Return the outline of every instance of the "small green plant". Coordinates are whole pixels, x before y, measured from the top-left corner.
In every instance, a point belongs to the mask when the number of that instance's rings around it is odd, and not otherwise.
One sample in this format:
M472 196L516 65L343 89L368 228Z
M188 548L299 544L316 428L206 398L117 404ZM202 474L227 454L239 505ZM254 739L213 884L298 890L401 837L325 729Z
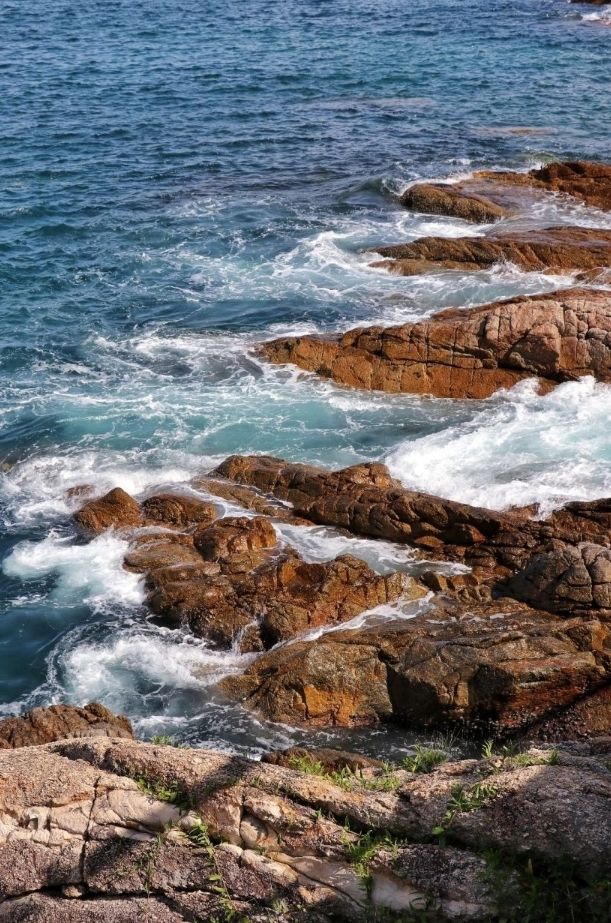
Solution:
M143 777L137 777L135 780L140 790L146 794L154 798L174 805L182 811L188 811L192 806L192 799L180 785L176 780L165 784L157 780L151 781Z
M290 768L294 769L303 773L322 777L328 775L322 763L307 755L301 756L297 756L290 757L289 764Z
M389 848L396 849L397 843L388 833L382 834L369 831L360 836L354 841L347 843L345 848L347 856L364 885L368 895L370 895L372 883L372 878L369 868L371 862L379 850L383 848Z
M160 746L170 746L178 748L184 748L185 746L182 742L177 741L175 737L167 735L153 735L150 741L150 743Z
M416 745L414 754L404 758L403 763L404 768L411 772L418 773L430 773L434 768L447 760L449 754L444 750L424 747L420 745Z
M489 739L484 742L482 749L482 757L485 759L491 759L495 756L494 741L493 739Z
M214 848L208 832L207 824L201 819L197 819L185 833L193 845L206 851L210 857L214 857Z
M559 760L558 750L553 749L539 753L520 752L515 744L503 745L497 753L494 742L491 738L483 744L481 756L485 759L490 760L496 757L503 761L494 771L499 772L503 769L514 769L540 765L556 765Z
M458 814L471 812L480 808L497 794L497 788L490 782L479 782L466 789L460 784L453 787L441 824L435 827L432 832L436 836L444 836Z

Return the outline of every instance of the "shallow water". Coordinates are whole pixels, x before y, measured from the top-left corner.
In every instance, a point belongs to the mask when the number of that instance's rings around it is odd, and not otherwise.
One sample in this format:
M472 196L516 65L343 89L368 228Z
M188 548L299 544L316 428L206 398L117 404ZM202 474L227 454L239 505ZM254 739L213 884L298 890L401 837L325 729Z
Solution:
M431 234L481 234L486 228L408 214L396 205L393 195L420 177L458 177L480 167L526 168L559 156L609 159L610 100L608 70L610 31L601 12L555 0L367 2L266 2L262 0L41 2L3 4L0 13L0 125L0 369L1 548L0 603L0 709L8 713L48 701L97 699L134 717L141 733L169 733L194 742L257 751L300 737L289 729L270 728L211 696L210 687L219 676L240 666L239 658L213 652L186 634L165 630L147 621L140 581L120 568L125 545L111 534L84 546L71 527L66 489L87 482L102 491L118 484L137 495L158 485L185 482L231 452L265 452L335 466L384 457L404 484L474 503L500 507L538 501L548 510L566 499L608 495L611 484L610 389L587 380L565 385L543 398L527 383L483 402L454 402L413 397L351 393L305 374L261 364L250 351L258 340L286 331L333 330L368 322L400 322L451 305L462 306L566 285L570 278L525 274L510 265L471 275L452 273L405 279L372 269L361 249ZM539 225L567 222L611 226L610 217L552 201L535 206L528 220ZM346 540L323 528L283 534L317 561L345 550ZM410 566L410 550L351 539L348 546L380 569ZM402 736L384 731L365 740L371 750L400 746Z

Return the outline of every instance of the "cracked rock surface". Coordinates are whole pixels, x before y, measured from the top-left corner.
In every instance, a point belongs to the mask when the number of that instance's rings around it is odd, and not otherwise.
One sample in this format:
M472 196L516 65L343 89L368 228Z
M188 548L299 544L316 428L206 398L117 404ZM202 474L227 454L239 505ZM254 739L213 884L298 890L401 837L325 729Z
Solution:
M604 754L577 756L562 751L530 750L520 756L446 762L427 774L417 774L400 767L367 767L338 779L277 765L261 764L214 751L179 749L124 740L91 738L0 752L0 921L160 921L208 921L243 917L253 921L372 920L382 911L391 919L426 906L442 920L496 920L496 888L483 850L490 848L548 863L569 858L580 876L603 875L611 858L611 778ZM431 832L442 825L442 842Z
M393 327L358 328L335 338L307 335L274 340L261 345L260 353L273 363L291 363L347 386L371 390L424 394L452 398L485 398L502 388L510 388L519 381L536 375L545 387L590 374L602 381L611 381L611 293L603 290L575 288L547 294L518 297L470 309L448 309L428 319Z

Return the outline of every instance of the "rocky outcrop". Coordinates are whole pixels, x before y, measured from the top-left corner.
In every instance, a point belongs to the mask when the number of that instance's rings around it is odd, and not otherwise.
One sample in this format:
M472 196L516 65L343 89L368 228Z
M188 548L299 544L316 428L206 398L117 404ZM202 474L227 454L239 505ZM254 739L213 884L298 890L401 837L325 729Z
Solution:
M154 495L146 499L140 504L121 488L114 488L102 497L90 500L74 514L74 519L83 532L90 536L97 535L109 528L128 530L153 525L160 525L177 528L211 522L218 517L219 512L215 504L190 496L177 493Z
M312 775L277 765L262 765L214 751L178 749L127 741L82 740L0 753L0 915L0 921L87 923L95 921L168 923L239 919L263 923L328 923L339 920L401 919L424 908L438 920L520 921L535 886L538 899L555 899L553 869L560 864L585 922L596 901L611 858L611 777L603 755L583 759L561 751L529 750L519 756L445 762L429 773L413 773L400 766L369 769L366 775ZM494 849L499 858L493 866L483 853Z
M74 519L82 530L89 535L96 535L109 528L133 528L142 525L143 518L140 506L134 499L121 488L114 488L102 497L89 501L74 514Z
M258 517L253 518L227 517L195 533L193 547L187 546L188 559L183 545L161 541L162 559L153 562L151 552L155 554L155 540L147 546L147 575L148 601L155 613L174 624L188 625L195 634L227 648L236 642L242 651L262 650L309 629L344 622L375 606L397 600L405 593L417 598L426 592L401 574L377 575L360 559L346 554L330 562L312 563L303 561L292 548L279 548L275 531L269 520ZM125 562L133 567L134 558L129 554ZM141 547L135 554L142 555Z
M343 623L376 606L396 601L403 596L414 599L426 595L426 589L400 573L378 575L358 558L347 554L329 562L306 563L292 547L280 545L271 519L260 516L219 518L215 505L175 494L153 496L141 504L119 491L120 509L138 510L140 516L132 527L131 544L125 559L126 568L145 575L147 599L154 613L173 625L188 626L196 635L224 648L236 645L243 652L260 651L308 630ZM100 515L99 510L115 509L112 502L117 490L99 500L89 501L77 515L77 522L92 533L104 523L126 530L126 519ZM236 491L241 489L228 481L216 482ZM273 506L259 497L263 506Z
M532 203L533 196L549 193L558 193L572 197L588 205L606 210L611 208L611 165L582 161L552 163L552 164L523 173L507 171L479 171L469 178L455 183L418 183L406 189L400 200L404 206L418 212L447 215L478 223L489 223L516 213ZM609 0L588 0L600 4Z
M299 641L259 657L242 675L229 677L221 682L222 690L270 720L317 727L366 725L391 720L418 727L451 725L491 733L515 732L569 704L607 682L611 660L611 627L597 620L561 619L539 613L513 602L501 601L493 604L460 606L458 615L436 610L390 627L336 632L313 642Z
M55 705L45 708L34 708L21 717L11 717L0 720L0 749L11 749L39 745L66 738L74 738L96 736L100 737L129 738L134 737L131 724L127 717L114 714L98 703L92 703L82 708L63 704Z
M595 614L604 619L611 620L611 548L589 543L583 543L576 546L561 544L554 544L542 554L534 556L523 569L506 584L506 593L514 598L523 600L538 608L561 614L582 615L589 616Z
M509 229L493 231L483 237L424 237L407 244L376 247L375 252L385 258L371 265L405 276L446 270L475 271L489 268L498 263L512 263L524 271L563 273L579 272L590 278L611 267L611 230L566 226L517 231Z
M216 474L252 487L290 503L298 514L314 522L345 528L357 534L410 544L431 556L463 561L476 569L480 578L484 572L499 578L514 573L524 567L536 553L541 553L554 538L564 542L594 541L608 545L611 533L611 505L609 501L569 504L566 509L543 520L531 519L532 511L519 510L499 512L478 508L403 488L382 465L360 465L334 472L306 465L288 463L276 458L264 456L230 456L216 470Z
M291 363L347 386L393 392L427 394L447 398L485 398L502 388L509 388L525 378L536 376L547 386L589 374L602 381L611 381L611 295L608 291L576 288L547 294L514 298L470 309L448 309L425 320L393 327L357 328L339 337L329 338L311 335L284 338L261 344L260 353L274 363Z

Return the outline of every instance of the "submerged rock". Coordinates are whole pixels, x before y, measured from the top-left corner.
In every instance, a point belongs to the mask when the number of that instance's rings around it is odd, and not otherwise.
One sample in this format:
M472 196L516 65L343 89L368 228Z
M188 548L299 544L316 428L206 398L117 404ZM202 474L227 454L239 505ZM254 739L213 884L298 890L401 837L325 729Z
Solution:
M399 200L404 206L418 212L447 215L478 223L488 223L510 215L530 204L533 194L558 193L572 197L588 205L611 210L611 165L584 161L574 162L555 163L524 173L505 171L479 171L469 178L455 183L418 183L408 188ZM587 0L600 5L609 0Z
M518 231L507 229L493 231L483 237L424 237L407 244L376 247L374 251L385 258L371 265L405 276L448 270L475 271L489 268L498 263L512 263L524 271L563 273L582 272L590 279L611 266L611 230L583 227L559 226Z
M92 703L84 707L65 705L53 705L46 708L35 708L20 717L11 717L0 720L0 749L9 749L34 746L68 738L96 736L109 737L134 737L131 724L127 717L114 714L99 703Z
M602 290L572 289L540 295L518 297L470 309L448 309L425 320L393 327L358 328L334 339L311 335L284 338L261 344L260 353L274 363L291 363L347 386L392 392L405 392L455 398L485 398L502 388L510 388L521 380L537 375L546 386L591 374L601 381L611 381L611 293Z

